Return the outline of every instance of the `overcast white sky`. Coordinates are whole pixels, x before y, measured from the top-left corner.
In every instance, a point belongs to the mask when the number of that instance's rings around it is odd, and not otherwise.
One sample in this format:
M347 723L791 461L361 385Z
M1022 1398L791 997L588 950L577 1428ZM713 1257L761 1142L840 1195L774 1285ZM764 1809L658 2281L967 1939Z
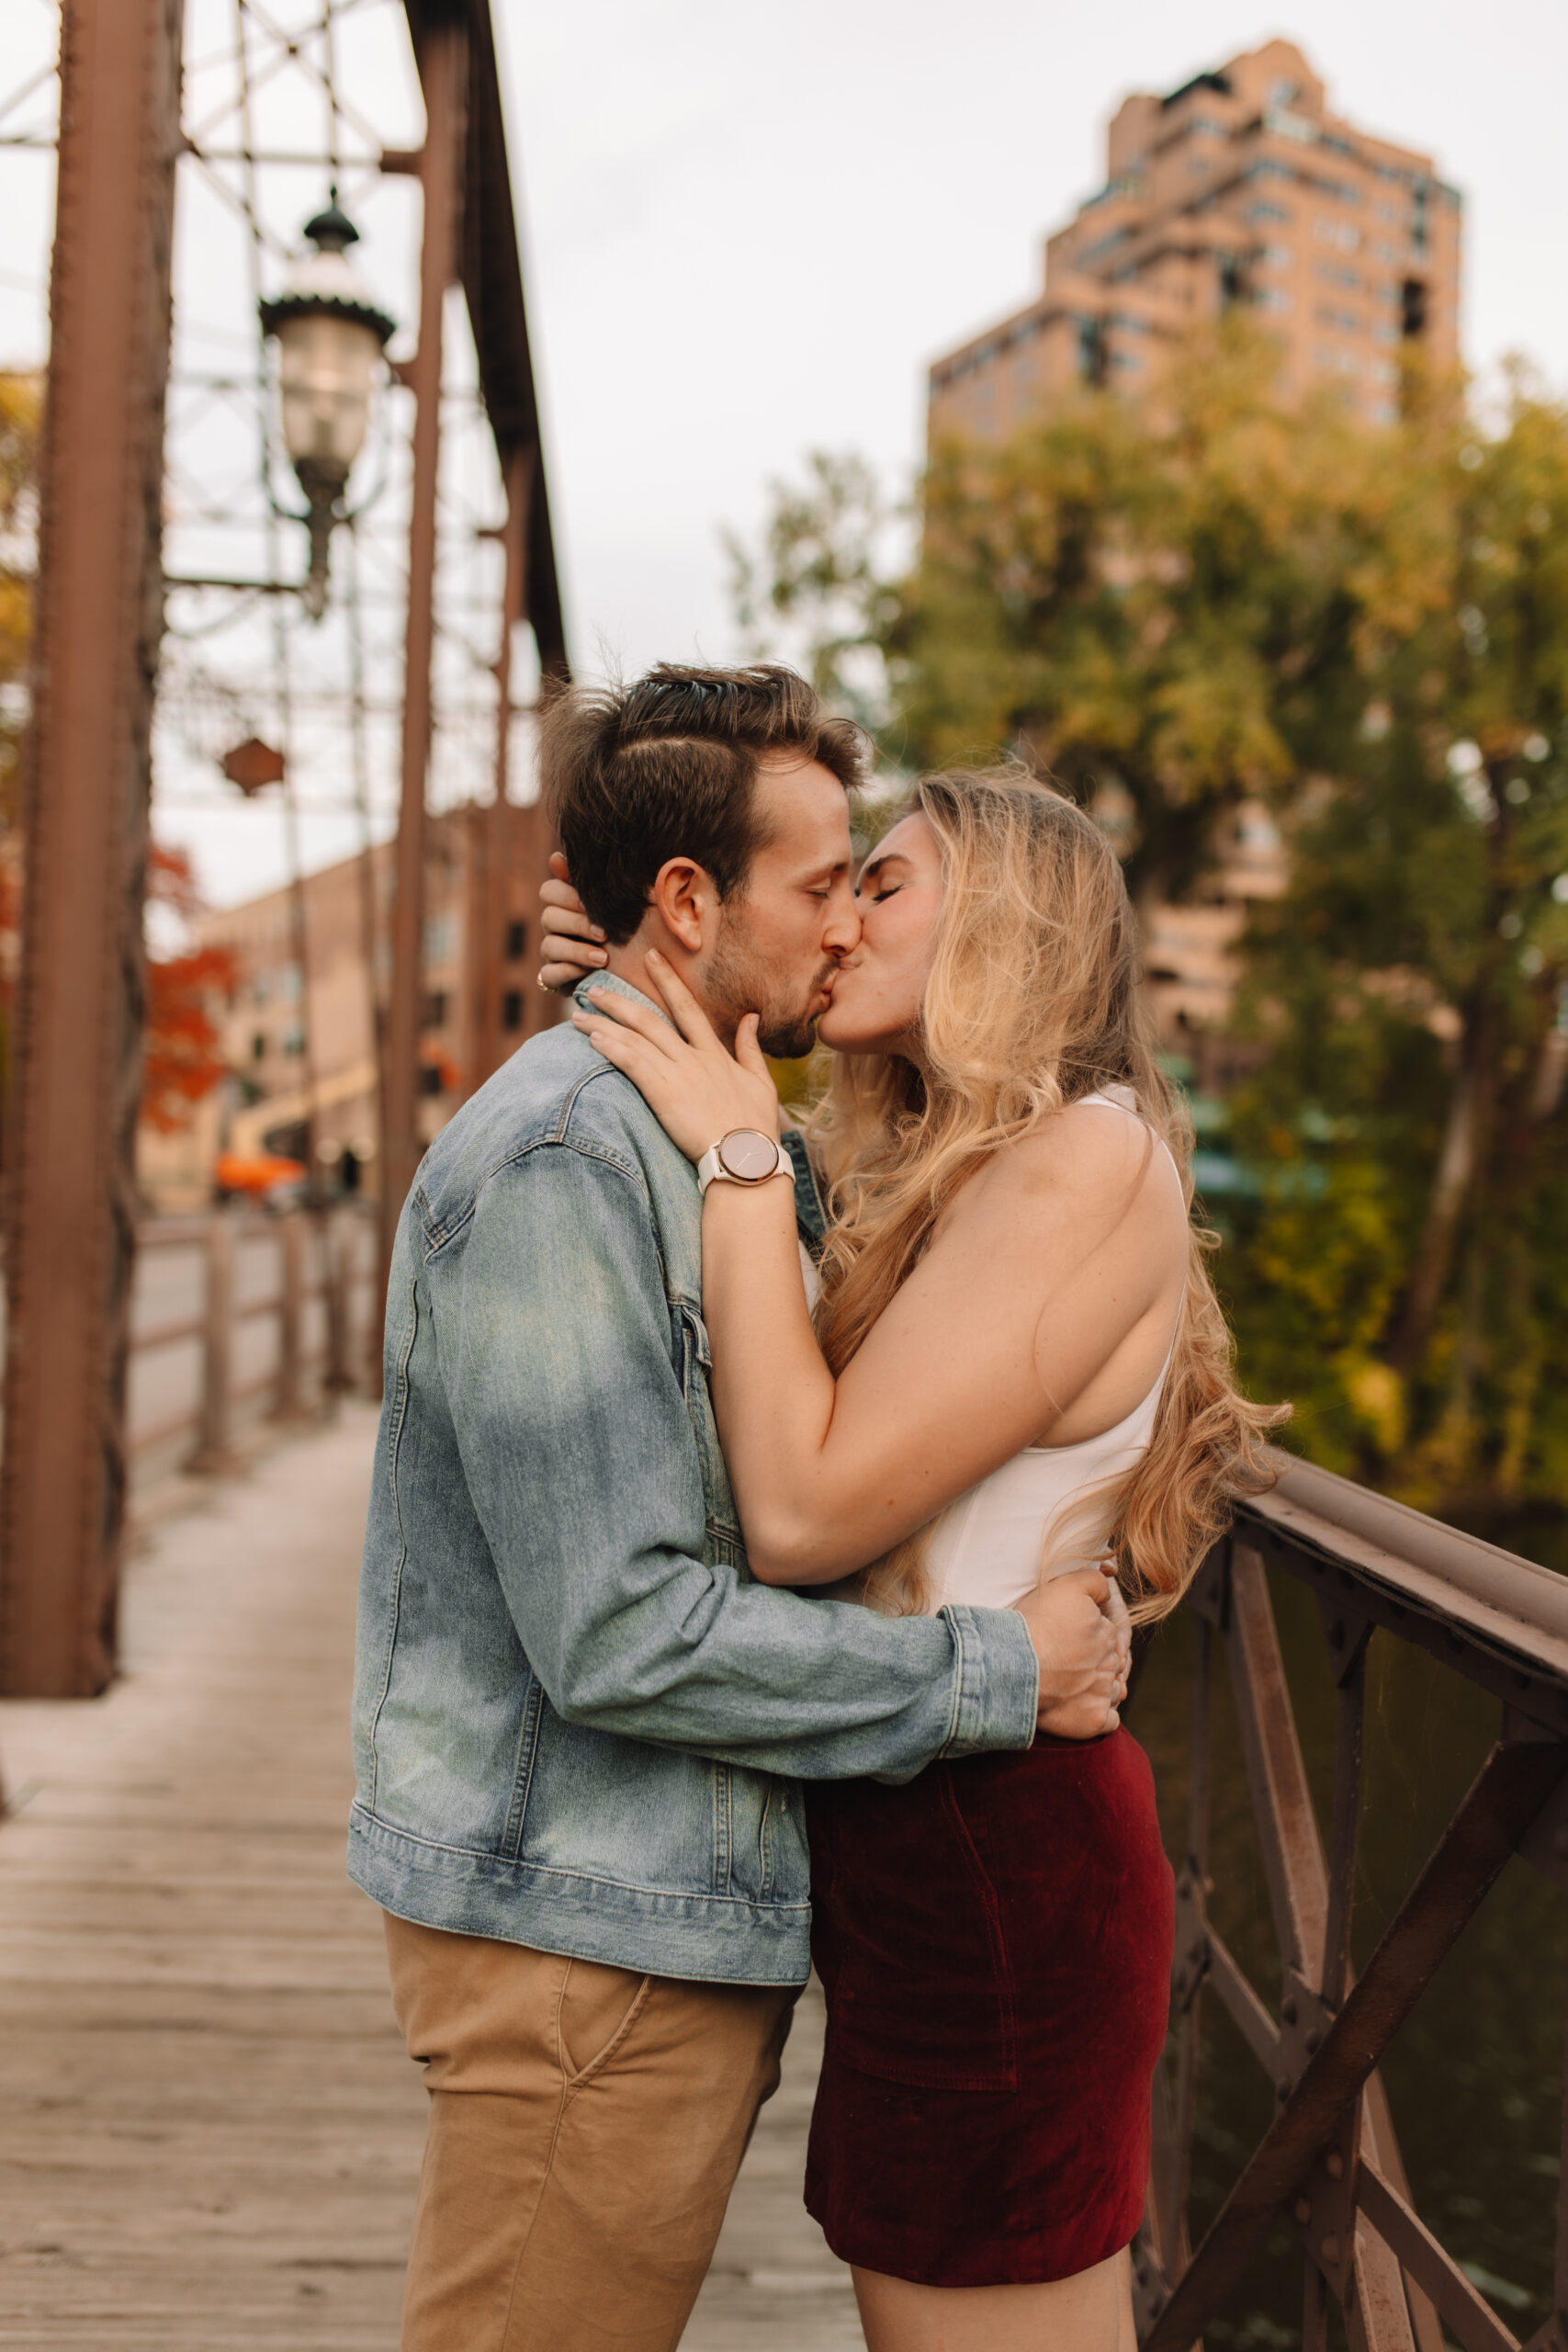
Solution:
M1166 90L1279 32L1298 41L1327 84L1330 104L1359 123L1426 151L1465 195L1465 356L1483 372L1510 350L1532 355L1555 390L1568 393L1568 0L1298 0L1288 17L1259 13L1254 0L1122 0L1095 7L1040 0L491 0L502 59L513 178L524 213L529 300L572 650L578 672L736 650L719 530L756 531L771 478L794 475L810 448L858 449L899 491L921 457L924 369L931 357L1038 289L1042 238L1102 182L1104 123L1128 89ZM282 880L283 838L276 811L243 809L214 787L210 810L160 798L160 832L190 847L209 897L231 901ZM0 363L42 353L47 163L15 156L0 189ZM387 233L385 190L365 217L370 274L406 321L412 248ZM55 32L51 0L12 0L10 74L48 60ZM342 820L306 812L306 863L342 857L352 844Z
M1041 238L1103 180L1103 124L1127 89L1164 90L1277 32L1297 40L1328 85L1330 104L1366 126L1427 151L1466 195L1465 349L1476 366L1522 348L1568 390L1568 5L1553 0L1303 0L1279 17L1245 0L1124 0L1093 8L1049 0L576 0L568 7L495 0L508 88L513 164L526 217L532 312L550 432L549 457L578 665L593 668L600 645L623 662L732 650L719 526L755 526L769 476L790 473L810 447L862 449L894 481L919 458L925 363L1038 287Z

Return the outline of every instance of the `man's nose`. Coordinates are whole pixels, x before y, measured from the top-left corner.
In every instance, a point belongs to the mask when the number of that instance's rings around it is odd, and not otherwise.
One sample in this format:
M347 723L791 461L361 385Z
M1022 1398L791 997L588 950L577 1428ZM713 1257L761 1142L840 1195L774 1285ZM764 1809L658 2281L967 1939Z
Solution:
M829 902L828 917L823 934L823 946L826 953L840 957L852 952L860 943L862 928L858 906L852 888L846 881L842 888L835 889Z

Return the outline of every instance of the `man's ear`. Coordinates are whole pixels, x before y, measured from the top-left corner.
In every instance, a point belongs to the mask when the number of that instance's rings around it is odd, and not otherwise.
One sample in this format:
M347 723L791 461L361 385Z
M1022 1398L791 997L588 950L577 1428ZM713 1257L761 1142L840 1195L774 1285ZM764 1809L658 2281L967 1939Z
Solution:
M672 940L691 954L698 955L710 944L718 908L718 895L709 874L691 858L678 857L664 863L651 886L650 902Z

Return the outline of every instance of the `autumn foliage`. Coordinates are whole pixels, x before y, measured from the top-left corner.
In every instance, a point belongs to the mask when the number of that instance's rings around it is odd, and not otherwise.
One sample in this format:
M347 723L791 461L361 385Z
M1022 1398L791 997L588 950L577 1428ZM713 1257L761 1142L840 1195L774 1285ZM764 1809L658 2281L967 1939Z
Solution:
M146 1038L141 1118L159 1133L174 1133L188 1124L193 1108L223 1077L227 1069L220 1054L220 1034L213 1016L213 999L229 995L237 984L238 967L231 949L207 945L168 957L149 959ZM164 905L186 919L197 910L197 895L187 854L154 844L150 854L148 902Z

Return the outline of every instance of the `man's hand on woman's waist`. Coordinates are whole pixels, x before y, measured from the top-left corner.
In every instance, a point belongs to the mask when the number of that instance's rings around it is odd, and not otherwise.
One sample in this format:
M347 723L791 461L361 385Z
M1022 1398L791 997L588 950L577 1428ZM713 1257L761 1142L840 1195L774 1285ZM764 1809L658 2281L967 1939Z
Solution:
M1061 1737L1092 1738L1118 1727L1120 1703L1125 1698L1131 1654L1130 1628L1126 1606L1111 1568L1099 1566L1046 1579L1016 1606L1028 1627L1040 1667L1038 1728Z

